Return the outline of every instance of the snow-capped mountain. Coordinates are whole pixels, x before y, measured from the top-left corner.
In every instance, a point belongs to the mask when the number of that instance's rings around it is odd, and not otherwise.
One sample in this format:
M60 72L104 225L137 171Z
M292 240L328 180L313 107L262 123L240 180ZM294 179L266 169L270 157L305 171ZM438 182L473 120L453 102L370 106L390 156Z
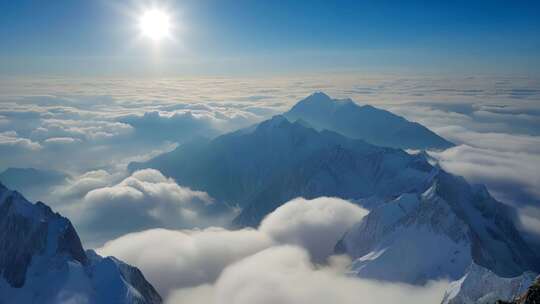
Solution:
M157 157L147 163L130 165L131 170L150 167L160 170L164 174L172 177L180 184L191 188L208 192L214 198L232 204L237 204L243 209L235 222L239 225L255 226L268 214L285 202L296 197L314 198L321 196L332 196L355 199L374 196L387 197L424 188L432 168L424 157L410 155L401 150L374 146L361 140L350 139L334 132L325 130L320 132L306 126L301 122L292 123L283 116L276 116L254 127L223 135L211 141L200 141L180 146L174 151Z
M489 304L496 303L497 300L507 301L511 301L517 298L526 292L529 287L534 283L536 274L532 272L526 272L521 275L516 277L506 278L500 277L491 271L473 263L467 270L466 274L461 279L451 282L443 298L442 304L466 304L470 303L485 304Z
M318 130L326 129L341 133L347 137L361 139L376 145L407 149L445 149L454 145L420 124L409 121L404 118L385 110L379 109L369 105L360 106L349 99L333 99L321 92L317 92L300 101L283 115L292 121L302 119Z
M460 279L472 262L486 268L503 277L517 276L527 270L540 271L540 260L522 239L513 223L514 210L492 198L484 186L470 186L463 178L454 176L429 163L424 152L413 156L398 149L378 147L361 140L349 138L328 130L316 131L303 121L291 122L283 116L276 116L255 126L218 137L210 141L201 140L181 146L174 151L157 157L146 163L131 164L131 170L150 167L176 179L179 184L207 192L220 201L239 205L242 211L235 221L238 225L256 226L264 217L282 204L296 197L314 198L321 196L333 196L353 200L372 211L362 221L346 234L336 247L337 252L349 254L354 260L351 272L361 277L418 284L422 284L432 279Z
M69 220L54 212L47 206L40 202L32 204L16 191L11 191L0 183L0 303L69 303L154 304L163 302L159 295L138 269L111 257L102 258L92 251L84 251L77 233Z
M354 259L351 271L361 277L420 284L432 279L449 278L454 280L463 276L468 266L473 262L492 271L498 276L507 277L517 276L528 270L540 271L540 260L521 238L512 221L513 209L493 199L483 186L471 186L463 179L440 170L433 177L430 187L425 192L404 194L393 200L376 205L371 212L348 232L336 247L337 252L346 253Z

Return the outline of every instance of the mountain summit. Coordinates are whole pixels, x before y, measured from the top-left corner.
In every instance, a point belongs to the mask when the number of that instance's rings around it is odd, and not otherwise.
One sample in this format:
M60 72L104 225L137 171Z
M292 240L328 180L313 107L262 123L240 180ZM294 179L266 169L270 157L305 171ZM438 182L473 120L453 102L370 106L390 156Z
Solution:
M333 99L324 93L317 92L300 101L284 114L290 121L303 120L318 130L326 129L340 133L351 138L361 139L376 145L406 149L446 149L455 145L418 123L409 121L402 117L385 110L379 109L369 105L359 106L350 99Z
M161 297L147 281L139 270L112 257L103 258L90 250L85 252L74 228L69 220L54 212L47 206L40 202L32 204L16 191L11 191L0 183L0 303L99 303L122 304L158 304L162 302Z

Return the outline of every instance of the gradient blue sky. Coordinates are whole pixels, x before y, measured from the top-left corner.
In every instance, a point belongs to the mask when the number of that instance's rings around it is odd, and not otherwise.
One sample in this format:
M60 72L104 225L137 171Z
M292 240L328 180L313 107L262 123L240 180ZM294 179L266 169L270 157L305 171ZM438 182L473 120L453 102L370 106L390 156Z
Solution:
M538 75L540 68L540 1L328 1L318 0L300 1L210 0L159 1L129 1L19 0L0 2L0 75L112 75L116 76L137 75L171 75L307 73L334 71L437 73L482 73ZM178 30L174 31L175 41L162 41L159 46L138 38L137 17L142 8L152 6L164 7L171 13Z

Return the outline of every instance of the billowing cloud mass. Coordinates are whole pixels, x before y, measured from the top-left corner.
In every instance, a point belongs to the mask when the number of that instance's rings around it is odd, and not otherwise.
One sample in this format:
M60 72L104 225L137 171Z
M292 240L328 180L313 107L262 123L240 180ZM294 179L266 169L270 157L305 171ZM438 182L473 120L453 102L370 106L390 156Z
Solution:
M64 185L61 185L53 190L56 197L61 198L61 201L72 198L79 199L83 198L90 191L98 188L105 187L111 184L120 177L119 176L115 176L104 170L92 170L84 173L78 176L70 178Z
M341 199L335 198L321 197L311 200L307 200L302 198L298 198L291 201L277 209L263 220L259 228L260 231L266 233L279 243L284 244L293 244L301 246L307 249L315 261L322 262L333 253L334 247L338 240L343 236L345 232L367 214L367 211L359 207Z
M113 255L133 265L138 265L145 275L160 292L164 296L174 289L184 287L190 287L215 281L226 266L271 246L273 241L265 234L255 230L247 230L231 231L220 228L209 228L204 230L193 230L177 231L161 229L155 229L126 235L105 244L98 252L104 255Z
M164 177L158 170L147 169L135 172L115 185L95 188L86 193L80 202L76 202L65 208L66 213L76 224L82 236L86 241L99 244L105 241L133 231L138 231L155 227L172 228L176 229L225 225L230 222L235 213L231 208L216 202L204 192L195 191L178 185L171 179ZM98 171L86 175L74 184L74 192L88 189L97 186L94 175L103 175L103 172Z
M525 151L504 151L504 147L496 150L494 149L475 147L463 144L445 151L439 152L431 152L431 155L438 159L442 167L450 171L467 177L471 182L480 183L486 183L491 185L491 193L503 201L517 205L535 205L540 202L540 172L534 164L540 164L540 154L532 154ZM504 141L499 142L504 145Z
M222 228L210 228L202 230L183 230L179 231L159 229L129 234L108 242L98 250L101 254L117 256L131 264L138 266L163 294L167 295L171 290L213 283L228 265L269 247L281 244L296 244L305 247L315 261L321 262L332 254L333 248L344 232L361 219L367 212L363 209L344 200L333 198L319 198L314 200L295 199L289 202L279 208L265 218L259 229L226 230ZM314 241L320 236L320 245Z
M407 303L416 304L440 302L448 281L431 282L424 286L416 286L367 280L346 276L351 261L343 256L333 256L331 250L345 231L362 218L367 212L361 208L346 201L334 198L319 198L314 200L296 199L283 205L265 218L258 229L227 230L222 228L210 228L203 230L185 230L179 231L156 229L126 235L105 244L98 252L103 255L114 255L138 267L166 299L167 304L181 304L321 303ZM325 260L323 264L315 262ZM314 242L319 238L320 244Z
M267 304L280 303L287 304L304 303L325 304L329 303L352 304L399 303L412 304L440 302L446 286L446 282L431 283L423 287L415 287L407 285L384 283L353 278L343 275L344 268L343 257L335 257L335 263L324 267L318 267L312 264L306 251L299 247L285 246L278 246L262 251L226 268L214 285L203 285L196 288L176 290L167 300L167 304L193 303L208 304L249 304L254 303Z

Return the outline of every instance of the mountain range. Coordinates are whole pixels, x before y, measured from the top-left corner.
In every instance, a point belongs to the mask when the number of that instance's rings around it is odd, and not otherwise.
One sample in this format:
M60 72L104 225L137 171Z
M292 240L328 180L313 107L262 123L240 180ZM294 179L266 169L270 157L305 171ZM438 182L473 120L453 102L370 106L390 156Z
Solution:
M264 217L282 204L296 197L314 198L321 196L333 196L351 199L362 198L374 196L389 197L424 187L432 169L428 162L421 156L412 156L401 150L374 146L358 139L352 139L328 130L318 131L305 125L300 121L292 123L283 116L275 116L271 119L263 122L254 127L223 135L209 141L201 140L180 146L176 150L159 156L145 163L131 163L130 170L154 168L173 178L180 184L195 189L204 191L220 201L239 206L243 210L234 222L239 226L257 226Z
M376 146L360 139L353 139L329 130L316 130L302 118L292 123L286 116L278 115L255 126L220 136L212 140L200 140L179 146L176 150L159 156L145 163L131 163L130 170L154 168L173 178L180 184L209 193L219 201L241 207L241 213L235 220L236 226L257 226L264 217L282 204L296 197L312 198L322 196L333 196L351 200L370 210L370 214L348 232L336 247L336 252L349 254L354 260L351 272L360 277L417 284L423 284L430 280L444 278L459 279L473 262L503 277L517 276L527 270L540 271L540 260L522 238L514 225L515 213L513 209L495 200L484 186L469 184L465 179L451 174L432 164L425 153L409 154L400 149ZM298 104L344 103L330 99L318 92ZM409 263L402 263L405 256Z
M299 102L289 111L250 127L209 139L193 139L146 162L129 164L130 171L153 167L174 180L180 185L206 192L221 204L241 209L233 224L238 227L257 227L264 217L286 202L297 197L312 198L327 196L347 199L369 210L368 214L348 231L335 246L335 253L348 255L353 262L349 270L350 274L362 278L421 285L433 280L448 279L452 281L443 300L443 304L490 303L496 300L509 301L526 290L540 270L540 259L524 240L514 225L516 215L514 209L494 199L485 186L469 184L465 179L442 170L425 152L413 154L401 149L445 149L454 145L426 128L386 111L369 106L360 106L350 100L335 100L322 93L316 93ZM55 303L68 297L80 296L92 303L161 303L161 298L139 270L112 257L101 257L92 251L84 251L78 236L70 222L40 202L32 204L16 191L12 191L0 184L0 303L31 303L37 299L42 303Z

